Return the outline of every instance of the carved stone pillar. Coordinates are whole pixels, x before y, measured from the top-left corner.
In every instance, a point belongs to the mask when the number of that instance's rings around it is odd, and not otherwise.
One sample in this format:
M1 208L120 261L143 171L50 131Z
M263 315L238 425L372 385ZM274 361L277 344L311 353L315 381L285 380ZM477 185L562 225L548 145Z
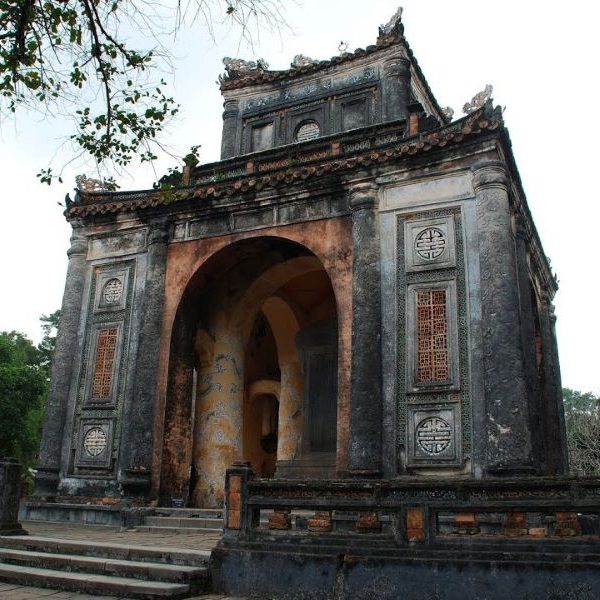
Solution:
M147 255L146 278L141 313L138 349L135 367L133 393L124 415L123 423L126 430L123 440L126 445L124 449L120 473L120 480L126 495L147 494L150 487L150 476L153 448L153 433L160 341L165 291L165 280L168 239L168 224L162 221L153 225L149 233Z
M542 339L542 347L544 371L544 379L542 391L543 397L543 406L546 424L546 429L545 433L547 442L546 455L548 474L565 474L569 472L567 441L562 392L562 386L555 328L556 319L552 303L546 297L543 301L540 313L540 331Z
M239 115L239 102L236 100L228 100L224 102L223 123L222 144L221 153L221 160L226 159L240 154L238 135Z
M37 469L36 482L36 494L42 496L52 496L56 494L60 478L62 445L71 383L78 344L78 330L80 322L86 267L87 241L82 231L75 230L71 239L71 246L67 253L69 261L51 375Z
M350 206L352 214L353 258L352 289L353 306L352 325L351 388L349 458L349 472L356 476L375 476L380 473L381 465L382 401L380 251L380 241L377 210L377 186L370 184L360 184L351 189Z
M408 114L408 106L410 102L410 84L411 80L410 67L410 62L407 58L401 57L397 57L387 61L384 65L383 113L383 121L386 122L407 118Z
M532 288L529 275L527 233L525 219L519 215L515 220L515 244L520 310L520 325L526 386L529 403L529 413L532 436L533 465L539 470L543 471L544 460L543 415L543 408L541 404L536 356L536 346L535 313L532 298Z
M243 452L242 442L244 381L244 341L241 332L227 326L224 313L221 313L216 321L222 323L213 330L214 340L213 363L208 371L201 372L200 376L203 380L204 391L197 394L195 417L193 453L193 467L197 477L192 496L193 506L216 507L222 506L223 498L223 473L229 465L241 459Z
M508 190L508 179L504 163L499 162L488 162L474 168L473 180L476 196L476 211L478 228L481 271L481 286L484 381L488 441L486 452L487 472L497 474L529 473L533 471L532 456L532 436L520 328L520 314L517 273Z

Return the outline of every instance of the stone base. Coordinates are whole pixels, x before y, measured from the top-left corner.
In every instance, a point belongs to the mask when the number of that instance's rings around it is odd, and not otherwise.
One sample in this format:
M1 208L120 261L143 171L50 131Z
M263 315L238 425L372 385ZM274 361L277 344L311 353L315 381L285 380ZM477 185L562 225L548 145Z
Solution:
M427 561L398 556L372 557L348 554L322 554L306 549L301 552L281 550L232 548L219 547L213 551L211 560L213 592L236 596L250 596L257 599L304 600L398 600L421 600L428 598L455 600L482 598L489 600L505 600L508 594L512 600L552 600L556 598L587 598L594 600L600 598L597 584L600 577L600 568L597 564L585 563L574 566L567 559L551 564L534 560L534 553L529 557L505 561L499 548L496 560L464 559L464 551L447 552L444 559L429 557Z
M123 514L126 508L118 505L84 504L78 504L54 502L32 501L26 501L21 504L19 516L21 520L41 521L101 525L120 527L123 523Z

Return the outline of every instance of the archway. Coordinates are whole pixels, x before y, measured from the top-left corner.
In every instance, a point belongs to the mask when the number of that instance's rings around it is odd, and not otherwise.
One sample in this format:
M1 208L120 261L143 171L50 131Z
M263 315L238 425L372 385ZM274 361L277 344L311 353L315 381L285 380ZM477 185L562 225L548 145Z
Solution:
M255 238L234 243L213 255L192 277L183 295L175 317L171 341L161 469L161 502L167 504L175 497L185 497L194 506L219 506L223 501L224 469L236 460L249 460L260 476L332 476L335 471L337 384L337 307L331 282L320 261L305 246L279 238Z

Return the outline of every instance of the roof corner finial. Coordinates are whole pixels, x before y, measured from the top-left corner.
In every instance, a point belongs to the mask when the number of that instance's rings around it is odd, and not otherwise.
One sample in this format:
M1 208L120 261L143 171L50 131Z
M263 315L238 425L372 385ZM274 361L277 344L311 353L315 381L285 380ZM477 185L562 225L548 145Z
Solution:
M338 50L341 56L347 52L348 48L348 43L342 40L340 42L338 46Z
M490 101L493 90L493 86L491 84L487 84L484 90L478 93L473 97L471 101L464 104L463 108L463 112L468 115L469 115L484 107L486 103Z
M378 41L389 36L402 37L404 29L402 22L402 18L403 8L399 6L398 8L389 21L385 24L379 27L379 32Z

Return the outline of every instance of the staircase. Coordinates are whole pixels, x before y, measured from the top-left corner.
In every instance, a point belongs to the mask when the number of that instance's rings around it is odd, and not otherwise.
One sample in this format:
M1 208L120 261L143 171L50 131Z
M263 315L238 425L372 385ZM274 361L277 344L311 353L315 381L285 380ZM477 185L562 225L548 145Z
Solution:
M220 536L223 526L223 509L180 508L155 508L154 515L145 517L143 524L135 528L141 531L159 533L190 533L197 532L214 533Z
M132 598L154 599L163 598L183 598L208 592L209 586L209 572L207 566L211 551L160 547L160 539L157 535L157 545L152 547L85 541L79 541L33 536L0 537L0 581L40 587L44 587L102 595Z

